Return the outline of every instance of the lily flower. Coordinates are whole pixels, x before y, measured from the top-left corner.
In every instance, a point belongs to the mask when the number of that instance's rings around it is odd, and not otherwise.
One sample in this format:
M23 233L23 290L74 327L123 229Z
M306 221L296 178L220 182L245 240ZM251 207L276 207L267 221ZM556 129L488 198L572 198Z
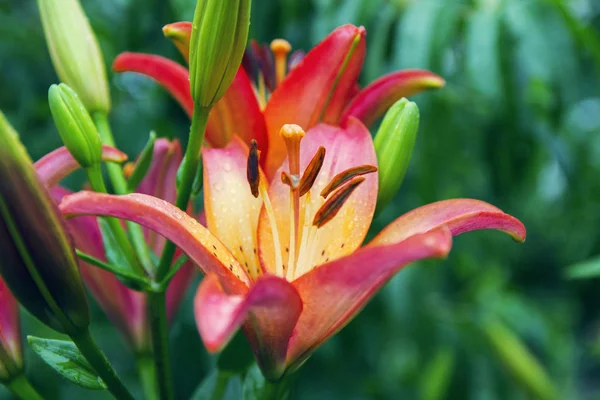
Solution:
M148 319L145 294L128 288L111 273L80 261L84 282L100 306L112 322L122 333L132 348L140 353L149 349ZM152 162L146 175L136 192L154 196L168 202L174 203L176 195L175 180L178 166L183 158L179 142L159 138L154 145ZM72 192L56 184L64 177L80 167L67 150L63 147L47 155L34 164L40 178L51 191L56 203ZM101 233L97 219L91 216L68 220L68 226L78 249L106 263L106 254ZM187 262L174 277L167 292L167 314L170 320L176 312L195 271L191 262ZM165 239L149 230L145 230L145 237L149 247L155 254L160 254L165 243ZM111 147L103 146L103 160L113 162L124 162L126 155Z
M220 351L240 326L245 331L262 372L268 379L275 380L299 367L318 346L345 326L392 276L408 264L419 259L446 256L451 249L452 235L479 229L496 229L506 232L519 241L525 240L525 227L517 219L482 201L467 199L446 200L420 207L398 218L366 245L362 245L373 218L378 192L377 161L370 132L357 118L349 118L344 128L323 124L316 125L306 133L297 125L284 125L280 132L287 149L287 157L269 184L259 164L260 151L256 142L252 142L250 148L241 140L233 139L226 148L207 148L203 150L206 228L189 215L170 204L149 196L138 194L120 196L81 192L65 197L59 207L67 218L82 215L105 215L133 221L157 232L172 241L198 265L205 275L198 289L194 302L197 325L203 342L210 352Z
M293 54L288 62L288 54L291 50L290 44L282 39L275 39L268 48L254 44L248 58L253 58L258 64L257 82L253 83L242 66L226 94L215 106L210 114L206 134L206 144L215 147L223 147L229 143L234 134L249 144L252 139L256 140L263 154L263 163L266 175L270 178L286 156L286 148L283 140L279 137L279 130L283 124L297 124L306 131L320 122L343 127L351 116L358 118L368 127L380 117L396 101L427 89L442 87L445 83L442 78L430 72L421 70L402 70L383 76L362 89L358 88L358 80L366 54L365 28L351 25L345 25L336 29L303 57ZM116 72L137 72L156 80L170 92L191 117L194 105L190 93L188 69L173 61L157 55L125 52L114 59L113 68ZM163 30L166 36L172 39L187 61L191 23L180 22L165 26Z
M6 381L17 376L22 372L23 366L23 360L20 331L19 305L2 279L0 277L0 382Z

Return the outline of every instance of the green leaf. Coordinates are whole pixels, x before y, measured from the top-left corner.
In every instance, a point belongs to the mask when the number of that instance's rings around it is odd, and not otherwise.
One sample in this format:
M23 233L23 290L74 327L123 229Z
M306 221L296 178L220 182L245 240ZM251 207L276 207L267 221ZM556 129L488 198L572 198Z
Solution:
M83 388L93 390L105 390L106 386L77 348L74 343L70 341L54 340L41 338L32 336L27 337L29 343L35 352L51 367L57 372L64 377L75 384Z
M596 257L573 265L572 265L567 268L566 276L570 279L587 279L600 277L600 257Z
M455 354L451 347L441 347L430 362L426 365L421 377L420 387L421 399L426 400L439 400L444 399L453 374L453 368L455 364Z
M113 234L108 223L105 218L98 218L100 229L102 233L103 242L106 255L109 264L116 269L122 270L126 273L134 270L133 269L128 262L126 257Z
M252 352L247 339L242 330L238 330L236 334L225 348L219 355L217 362L217 366L219 370L234 373L245 373L254 361L254 356Z
M547 400L553 400L559 398L555 387L544 368L535 357L522 342L518 336L502 323L499 320L487 321L483 326L484 334L493 350L507 372L513 376L521 385L526 390L536 399Z
M215 370L202 382L191 398L191 400L239 400L242 395L242 382L240 376L226 372Z
M156 133L151 130L148 141L138 159L135 164L135 167L131 175L128 180L127 185L129 191L133 192L137 189L139 185L146 175L150 167L153 158L155 139L156 141Z
M284 378L280 381L273 383L266 380L262 374L256 362L249 370L244 380L243 387L242 400L285 400L290 398L290 377Z

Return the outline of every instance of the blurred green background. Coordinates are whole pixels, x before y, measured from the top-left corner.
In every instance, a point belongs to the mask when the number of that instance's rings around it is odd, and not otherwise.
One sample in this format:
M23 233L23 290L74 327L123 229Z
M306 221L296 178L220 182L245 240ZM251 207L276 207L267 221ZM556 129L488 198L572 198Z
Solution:
M433 201L457 197L485 199L522 220L528 228L527 242L520 246L498 232L473 232L459 237L448 260L414 264L395 277L352 323L315 353L299 372L291 395L298 399L600 399L599 281L566 279L567 267L600 255L600 0L254 0L251 36L261 42L284 36L297 48L308 49L338 25L349 22L367 27L367 58L361 81L366 84L384 73L403 68L426 68L448 80L445 89L414 97L421 110L421 128L406 182L392 204L375 220L374 232L405 211ZM61 144L47 107L47 88L58 80L48 57L35 0L0 0L0 108L20 133L34 160ZM158 53L182 61L172 44L162 36L161 26L177 20L192 20L194 0L82 0L109 65L122 50ZM139 75L110 75L113 104L111 118L118 145L132 156L140 150L152 128L161 136L185 138L189 119L162 88ZM202 347L191 315L191 290L171 334L177 398L188 398L216 361ZM27 375L48 399L105 399L105 393L87 392L67 384L26 348ZM136 368L123 341L95 305L92 332L131 388L136 386ZM24 314L23 334L56 336ZM0 387L0 399L11 397Z

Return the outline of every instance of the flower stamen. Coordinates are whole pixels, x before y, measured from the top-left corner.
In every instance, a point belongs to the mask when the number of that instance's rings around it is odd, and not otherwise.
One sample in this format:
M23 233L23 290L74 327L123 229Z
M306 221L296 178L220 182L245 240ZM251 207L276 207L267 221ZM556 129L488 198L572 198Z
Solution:
M341 172L335 176L325 188L321 192L322 197L326 198L334 191L341 186L355 177L372 173L376 172L378 170L377 167L370 165L360 165L362 166L353 167Z
M318 210L313 220L313 225L320 228L333 219L337 214L353 192L366 178L361 176L356 176L349 181L348 184L342 187L329 198Z
M301 197L305 195L312 188L321 169L322 168L326 152L325 148L321 145L306 168L300 180L300 184L299 195Z

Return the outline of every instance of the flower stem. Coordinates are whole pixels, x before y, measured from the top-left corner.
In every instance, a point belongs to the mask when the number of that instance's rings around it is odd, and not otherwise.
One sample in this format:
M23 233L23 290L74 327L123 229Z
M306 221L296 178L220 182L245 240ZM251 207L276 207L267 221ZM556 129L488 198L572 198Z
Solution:
M166 287L162 293L148 293L148 312L150 319L152 346L156 367L156 377L159 384L159 391L161 400L169 400L173 398L173 390L168 349L168 333L166 309ZM177 193L176 206L185 211L187 210L192 190L193 183L197 173L201 155L200 151L203 141L209 113L211 108L195 107L188 142L184 159L178 173L180 179ZM159 284L168 273L175 251L175 244L169 241L165 244L154 279Z
M201 155L201 147L204 139L207 122L211 107L204 108L200 107L195 107L190 132L189 139L184 158L179 171L180 181L178 185L176 204L181 210L186 211L188 206L192 190L193 183L197 173ZM175 245L171 242L167 242L163 250L157 271L157 281L160 281L167 273L175 251Z
M132 244L139 259L147 272L153 272L154 268L148 249L146 245L142 229L140 226L132 222L127 222L128 229ZM101 138L103 144L115 147L115 142L106 113L96 112L92 116ZM108 174L113 187L116 194L128 194L127 182L121 167L115 163L107 163Z
M31 384L27 378L22 374L21 374L9 381L6 385L9 390L17 397L23 400L43 400L43 398L36 390Z
M138 275L144 276L145 273L137 258L135 256L134 250L124 229L118 219L114 218L105 218L113 235L128 263ZM107 193L107 189L104 182L99 166L86 168L86 173L90 184L93 190L100 193Z
M151 354L139 354L137 357L137 362L138 374L140 378L142 387L144 394L146 400L158 400L157 385L155 380L156 374L154 361Z
M150 323L152 346L156 368L156 380L158 384L160 399L165 400L172 400L174 396L168 345L168 331L166 311L166 292L159 293L148 293L147 298L148 312Z
M105 384L110 393L117 399L129 399L133 400L133 396L128 391L119 378L116 372L106 357L98 347L92 337L88 329L84 331L69 335L82 354L94 369Z

